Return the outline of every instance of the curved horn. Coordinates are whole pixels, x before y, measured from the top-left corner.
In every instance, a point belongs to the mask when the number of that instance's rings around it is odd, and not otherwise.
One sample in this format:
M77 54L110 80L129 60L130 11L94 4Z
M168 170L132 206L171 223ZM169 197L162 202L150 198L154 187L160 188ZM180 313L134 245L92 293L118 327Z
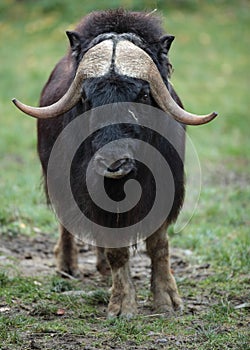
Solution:
M81 89L83 80L88 78L97 77L104 75L109 71L111 63L113 50L113 44L112 40L105 40L87 51L79 65L74 79L65 95L61 99L55 103L49 106L43 107L32 107L24 104L16 99L12 100L15 105L23 112L34 117L43 119L55 117L64 113L74 107L81 97Z
M217 113L214 112L207 115L198 115L190 113L182 109L174 100L170 94L163 80L157 67L149 55L143 50L129 41L123 41L118 42L116 49L116 57L115 64L117 73L148 81L150 85L152 95L159 106L166 112L170 114L173 118L182 123L190 125L199 125L207 123L216 117Z

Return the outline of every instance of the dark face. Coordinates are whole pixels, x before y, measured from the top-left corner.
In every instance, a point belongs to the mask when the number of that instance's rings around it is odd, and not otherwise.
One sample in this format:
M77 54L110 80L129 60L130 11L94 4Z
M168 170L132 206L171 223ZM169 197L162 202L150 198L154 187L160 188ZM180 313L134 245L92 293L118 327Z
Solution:
M137 121L135 116L132 111L124 110L124 121L127 123L106 126L97 131L92 140L91 147L95 155L93 163L95 172L106 177L116 179L121 178L135 170L136 164L134 160L135 142L132 140L138 137L141 131L139 126L134 125ZM113 74L108 77L97 78L93 79L87 79L83 85L83 96L89 109L92 109L103 105L112 104L112 109L114 113L121 113L121 104L118 109L117 103L124 102L131 102L142 103L152 105L153 101L150 95L150 91L149 84L142 80L118 76ZM90 117L90 127L95 124L97 116L94 110ZM119 142L119 146L112 144L112 140L124 139ZM104 148L106 149L101 149L104 145L111 143Z
M107 78L106 76L99 78L88 79L84 81L83 86L83 94L89 103L90 104L90 108L94 108L100 106L112 103L125 102L133 102L151 104L152 102L150 94L150 90L149 83L143 80L130 78L125 76L119 76L114 74L110 74Z

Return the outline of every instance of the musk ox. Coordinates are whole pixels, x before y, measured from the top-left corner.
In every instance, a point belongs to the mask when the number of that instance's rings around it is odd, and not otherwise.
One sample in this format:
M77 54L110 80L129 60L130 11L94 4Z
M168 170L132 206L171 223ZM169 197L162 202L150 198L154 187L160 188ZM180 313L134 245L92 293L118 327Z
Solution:
M185 125L200 125L208 122L215 117L216 113L200 116L185 111L179 98L170 83L171 65L168 58L168 53L174 37L163 32L159 18L148 13L127 12L123 10L92 12L84 18L74 30L66 32L70 43L69 52L57 63L41 93L40 107L30 107L14 99L15 105L25 113L37 118L38 144L38 152L42 166L46 192L48 196L47 179L48 166L52 149L61 133L72 121L85 112L94 110L98 107L112 104L114 113L120 113L116 107L123 103L134 103L151 106L165 112L171 118L176 121L172 126L171 133L179 141L180 153L184 155L185 143L185 133L179 133L178 127L185 131ZM154 307L157 311L168 312L179 309L182 304L175 281L170 269L167 227L176 220L183 203L184 193L184 176L183 161L170 142L156 135L154 131L129 122L114 124L97 131L78 148L72 163L71 185L80 209L92 220L105 227L117 228L132 225L132 219L140 219L150 208L150 203L154 198L154 182L151 175L134 156L134 146L132 140L137 138L151 144L161 152L168 163L173 176L175 189L173 202L165 220L153 233L146 238L146 248L152 264L151 286ZM136 314L136 293L131 278L129 264L129 246L114 247L102 246L97 249L97 269L104 274L111 270L112 278L112 290L108 308L108 316L129 316ZM117 221L117 213L110 213L96 206L87 193L85 172L87 163L92 156L93 160L92 179L94 183L97 176L104 178L105 190L113 200L119 202L124 196L124 185L128 179L137 179L142 186L142 194L139 205L128 214L124 212ZM58 269L75 276L78 270L77 259L77 250L73 235L60 223L60 237L55 249ZM111 146L102 151L102 146L118 139L124 139L123 143L116 147ZM58 158L63 162L63 149ZM89 113L89 124L93 115ZM131 117L137 117L130 111Z

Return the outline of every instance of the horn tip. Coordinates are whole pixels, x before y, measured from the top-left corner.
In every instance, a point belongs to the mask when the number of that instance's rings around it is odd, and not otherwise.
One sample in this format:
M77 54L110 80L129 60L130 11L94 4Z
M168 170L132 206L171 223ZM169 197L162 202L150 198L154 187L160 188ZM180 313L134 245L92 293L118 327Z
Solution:
M22 104L18 99L14 98L13 97L12 101L17 108L22 111L23 111L22 108Z
M13 97L12 101L17 108L21 110L22 110L21 107L22 104L18 99L14 98Z
M212 112L210 115L210 120L212 120L218 116L218 112Z

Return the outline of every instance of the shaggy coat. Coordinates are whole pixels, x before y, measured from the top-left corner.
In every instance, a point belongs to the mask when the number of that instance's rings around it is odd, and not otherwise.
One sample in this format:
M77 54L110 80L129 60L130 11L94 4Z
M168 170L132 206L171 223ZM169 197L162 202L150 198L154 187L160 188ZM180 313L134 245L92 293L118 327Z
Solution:
M137 179L142 186L142 196L140 202L129 214L125 213L119 216L119 223L115 214L109 214L96 206L89 197L86 187L85 170L90 158L104 143L126 136L133 138L138 138L150 144L161 152L171 168L175 184L175 196L173 205L166 222L160 229L147 240L148 253L152 260L152 277L151 282L155 308L167 311L179 308L181 303L174 280L170 271L166 227L176 219L183 203L184 191L184 173L182 160L170 143L151 130L146 130L139 127L125 125L108 127L94 134L83 143L76 153L72 165L71 183L73 192L80 208L90 219L102 225L112 227L123 227L131 225L134 219L140 220L147 214L155 194L155 189L153 177L142 164L136 164L136 169L122 179L105 179L105 187L108 194L112 199L119 201L124 197L123 185L130 178ZM167 55L172 39L166 39L159 18L145 13L127 12L123 10L112 11L94 12L84 18L75 29L79 36L69 35L70 47L66 55L61 59L52 72L42 92L40 100L40 106L47 106L59 100L67 91L75 75L79 63L86 52L98 36L102 41L102 35L108 33L127 34L136 45L138 36L141 40L139 45L152 58L173 98L181 106L181 102L168 80L170 76L172 68ZM38 120L37 128L38 132L38 151L43 171L45 187L47 194L46 176L49 159L52 148L61 131L76 117L89 109L106 104L121 102L138 102L158 107L150 92L149 84L145 81L124 76L111 75L106 77L88 79L83 83L82 100L78 102L76 106L66 113L55 118ZM109 316L123 315L129 316L135 313L136 308L134 288L131 279L128 265L129 253L127 248L99 250L97 267L104 274L111 268L113 280L112 294L109 305ZM57 261L59 269L71 274L77 274L77 253L72 236L61 226L61 236L56 248ZM184 136L182 142L184 154ZM105 255L108 260L108 266L105 260Z

